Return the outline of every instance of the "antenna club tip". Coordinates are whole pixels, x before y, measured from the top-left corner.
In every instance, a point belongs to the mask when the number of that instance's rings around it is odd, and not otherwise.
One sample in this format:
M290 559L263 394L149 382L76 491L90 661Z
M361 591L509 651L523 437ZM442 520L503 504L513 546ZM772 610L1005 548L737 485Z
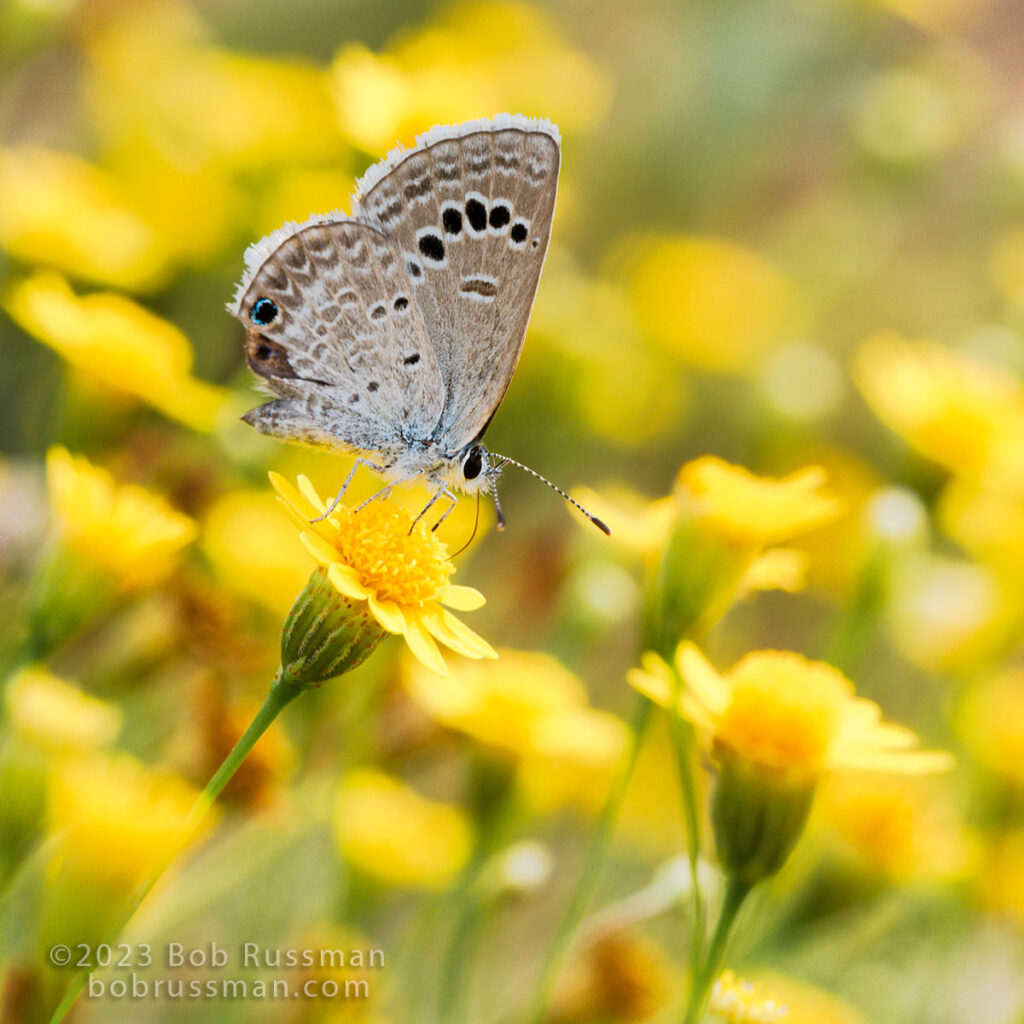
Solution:
M596 516L590 515L589 517L591 522L607 536L611 536L612 532L609 526Z

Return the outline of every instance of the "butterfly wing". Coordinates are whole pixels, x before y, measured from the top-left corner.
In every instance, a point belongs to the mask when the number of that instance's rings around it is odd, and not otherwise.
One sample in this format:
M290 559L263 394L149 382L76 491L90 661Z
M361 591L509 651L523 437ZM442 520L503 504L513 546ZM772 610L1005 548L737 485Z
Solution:
M372 226L338 215L338 219L323 219L301 226L289 225L255 245L246 256L249 269L231 310L247 329L246 352L249 365L279 398L250 412L244 419L262 433L336 447L386 453L405 450L410 440L427 437L435 430L444 406L445 390L439 364L413 293L404 258L396 243Z
M359 184L358 214L397 242L406 263L415 300L435 350L447 395L433 438L451 454L480 437L503 398L519 358L548 245L556 197L561 137L550 122L505 114L489 120L435 128L420 137L414 150L396 151L369 170Z

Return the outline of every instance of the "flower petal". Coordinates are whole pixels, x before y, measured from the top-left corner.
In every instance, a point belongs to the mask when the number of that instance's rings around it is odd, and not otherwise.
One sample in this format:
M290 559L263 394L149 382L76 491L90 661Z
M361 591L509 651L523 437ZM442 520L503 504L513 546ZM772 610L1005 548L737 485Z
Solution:
M407 635L409 630L409 619L400 606L392 601L380 601L372 592L367 595L368 602L371 612L383 628L392 633Z
M320 535L309 531L302 531L299 535L299 540L310 554L321 564L327 566L338 564L340 556L338 550Z
M421 623L415 620L408 622L408 627L405 633L405 640L410 650L420 662L430 669L441 675L448 675L448 669L433 639Z
M306 475L299 475L297 479L298 488L302 495L315 510L315 516L310 518L322 515L326 512L327 507Z
M664 707L670 707L673 701L673 689L668 675L658 671L646 671L650 661L645 657L645 669L632 668L627 671L626 677L628 684L654 702Z
M278 473L270 471L268 475L272 486L277 493L279 499L292 517L302 525L308 525L309 521L317 514L315 508L309 505L308 501L283 477Z
M438 606L427 606L417 612L415 617L434 637L455 651L469 658L498 657L490 645L474 633L454 616Z
M475 610L485 605L485 598L480 592L470 587L452 584L444 588L440 593L439 600L445 605L456 610L463 611Z
M714 715L722 713L729 704L730 696L730 689L727 683L716 671L696 646L687 641L680 644L676 653L676 662L680 675L694 699Z
M346 565L335 562L328 566L328 575L331 582L337 591L347 597L361 601L370 597L369 591L362 584L355 570Z

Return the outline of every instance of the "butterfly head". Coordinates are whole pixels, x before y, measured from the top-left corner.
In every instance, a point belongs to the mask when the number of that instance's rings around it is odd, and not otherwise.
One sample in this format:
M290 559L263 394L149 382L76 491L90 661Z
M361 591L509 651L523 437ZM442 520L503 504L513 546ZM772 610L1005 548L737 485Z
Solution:
M499 471L492 464L486 449L481 444L473 444L464 450L454 474L454 483L466 493L473 494L491 489L493 478Z

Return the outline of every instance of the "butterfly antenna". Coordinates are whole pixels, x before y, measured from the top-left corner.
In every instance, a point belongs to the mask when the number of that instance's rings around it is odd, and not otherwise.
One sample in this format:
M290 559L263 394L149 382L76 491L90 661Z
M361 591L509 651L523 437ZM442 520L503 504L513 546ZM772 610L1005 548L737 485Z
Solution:
M469 547L476 535L478 530L480 517L480 493L477 491L476 500L476 513L472 533L463 546L450 556L452 558L456 557Z
M498 469L506 465L511 464L524 471L549 487L580 511L585 516L599 529L607 535L611 536L611 529L600 519L591 513L567 493L549 480L534 470L512 458L494 453L490 453L492 458L499 461ZM502 529L504 525L504 518L498 506L498 528ZM497 492L492 483L492 490L497 507Z

